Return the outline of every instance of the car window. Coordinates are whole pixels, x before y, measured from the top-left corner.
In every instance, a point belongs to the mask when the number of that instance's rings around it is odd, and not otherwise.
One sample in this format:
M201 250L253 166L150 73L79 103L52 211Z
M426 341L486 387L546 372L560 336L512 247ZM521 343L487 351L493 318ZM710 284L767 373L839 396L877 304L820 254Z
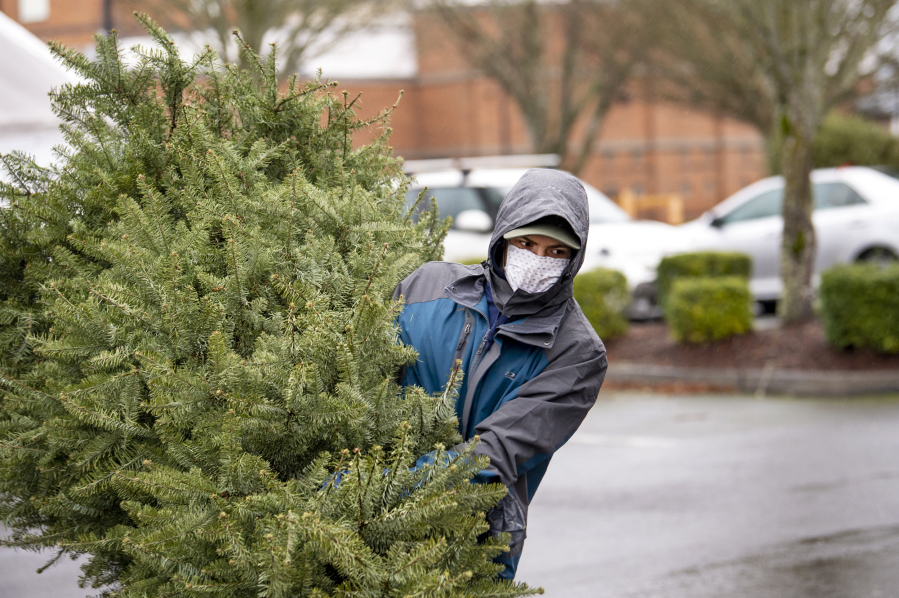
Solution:
M721 224L728 224L780 215L782 214L783 189L775 189L763 193L747 201L720 219Z
M845 183L836 182L832 183L823 183L815 184L813 188L815 208L816 210L834 208L867 203L857 192Z
M448 216L455 218L461 211L473 209L485 211L485 207L477 189L466 187L439 187L428 189L426 198L418 210L427 209L431 198L436 199L439 215L442 219ZM407 205L412 205L420 194L420 189L410 189L407 193Z
M776 189L761 194L741 205L721 219L722 224L758 219L782 214L783 189ZM845 183L837 182L819 183L813 185L814 205L815 210L834 208L867 203L857 192Z
M489 214L495 219L500 205L505 196L505 189L501 189L490 187L481 188L481 191L486 202Z

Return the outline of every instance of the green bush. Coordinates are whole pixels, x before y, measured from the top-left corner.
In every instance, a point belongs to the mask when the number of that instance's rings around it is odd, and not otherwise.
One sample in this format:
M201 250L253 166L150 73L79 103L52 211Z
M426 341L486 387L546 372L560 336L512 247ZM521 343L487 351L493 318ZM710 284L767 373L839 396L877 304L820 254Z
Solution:
M855 347L870 347L885 353L899 353L899 264L883 268L872 265L839 265L823 273L819 293L821 301L821 315L826 337L831 344L838 348Z
M751 331L753 322L751 307L752 298L747 280L737 276L727 277L702 277L677 279L673 281L668 298L664 305L665 318L668 322L674 337L678 342L701 343L722 339Z
M895 168L899 166L899 142L887 129L861 117L836 114L831 114L825 120L815 140L813 147L813 159L816 168L833 167L848 164L867 166L883 165Z
M574 280L574 295L583 312L599 336L606 340L624 335L628 328L628 321L625 312L630 302L630 297L625 276L618 271L600 268L579 274Z
M663 305L675 278L716 277L736 276L748 280L751 275L752 262L750 256L737 252L723 252L705 251L703 252L684 253L666 257L661 260L657 268L657 279L658 297L659 303Z

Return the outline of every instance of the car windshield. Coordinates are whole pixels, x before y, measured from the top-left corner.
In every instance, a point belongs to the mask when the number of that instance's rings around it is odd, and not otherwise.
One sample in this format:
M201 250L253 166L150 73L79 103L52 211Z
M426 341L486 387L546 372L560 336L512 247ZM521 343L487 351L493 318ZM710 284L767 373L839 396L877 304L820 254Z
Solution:
M414 216L416 220L419 213L428 207L432 198L436 200L440 218L451 217L455 220L459 213L468 210L484 210L484 204L477 190L472 187L438 187L428 189L425 199L419 206ZM406 201L407 208L414 204L418 197L421 189L411 189L407 192Z

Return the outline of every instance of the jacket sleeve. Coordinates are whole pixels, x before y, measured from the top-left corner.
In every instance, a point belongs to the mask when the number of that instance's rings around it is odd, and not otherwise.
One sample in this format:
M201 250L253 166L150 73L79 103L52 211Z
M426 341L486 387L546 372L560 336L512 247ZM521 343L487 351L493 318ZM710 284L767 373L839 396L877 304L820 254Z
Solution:
M521 474L547 459L574 434L595 402L607 369L607 358L603 345L600 341L595 347L573 346L550 361L541 373L521 386L516 397L505 403L495 412L477 425L475 430L481 441L474 452L490 457L490 465L484 474L495 474L505 486L511 486Z

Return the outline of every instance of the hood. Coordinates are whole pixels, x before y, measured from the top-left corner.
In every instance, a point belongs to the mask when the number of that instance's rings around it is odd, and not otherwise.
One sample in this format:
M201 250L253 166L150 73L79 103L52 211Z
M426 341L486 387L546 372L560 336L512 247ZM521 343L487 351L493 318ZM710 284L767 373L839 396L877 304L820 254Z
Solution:
M533 169L527 171L509 191L500 205L489 247L487 275L491 285L495 303L502 313L510 317L534 315L548 307L552 307L565 303L573 294L573 279L583 263L589 228L589 216L586 192L578 179L569 173L548 169ZM560 216L566 220L580 241L581 249L575 252L567 268L557 282L545 292L533 294L520 290L513 292L507 281L497 273L501 270L495 262L502 246L503 234L548 216Z

